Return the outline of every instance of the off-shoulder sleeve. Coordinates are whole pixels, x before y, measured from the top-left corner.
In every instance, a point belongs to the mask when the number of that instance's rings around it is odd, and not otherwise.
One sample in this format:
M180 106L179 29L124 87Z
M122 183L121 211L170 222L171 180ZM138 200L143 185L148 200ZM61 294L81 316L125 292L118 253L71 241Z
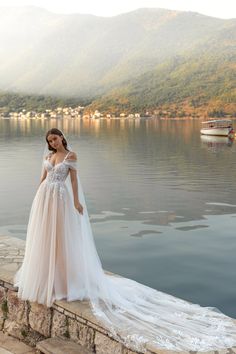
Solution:
M77 160L71 159L66 159L65 161L65 165L66 163L69 167L70 168L74 170L77 170L77 166L78 168L77 164Z

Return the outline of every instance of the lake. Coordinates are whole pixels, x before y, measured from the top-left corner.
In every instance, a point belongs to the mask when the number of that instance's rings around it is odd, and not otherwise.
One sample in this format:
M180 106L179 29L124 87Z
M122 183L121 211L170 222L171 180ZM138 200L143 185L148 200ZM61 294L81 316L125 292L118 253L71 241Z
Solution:
M236 143L225 138L201 137L199 133L201 123L196 120L161 120L154 118L128 119L74 119L66 118L40 120L0 119L0 234L13 236L25 239L30 207L39 183L45 132L53 126L63 130L78 157L79 172L85 195L95 241L104 269L117 273L157 289L205 306L212 306L236 318L236 254Z

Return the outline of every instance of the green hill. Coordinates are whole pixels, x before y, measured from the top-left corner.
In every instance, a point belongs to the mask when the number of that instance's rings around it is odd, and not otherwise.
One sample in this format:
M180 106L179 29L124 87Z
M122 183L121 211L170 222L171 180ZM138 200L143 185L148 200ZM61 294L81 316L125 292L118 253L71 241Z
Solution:
M235 105L236 19L226 20L214 18L191 12L174 11L162 9L141 9L117 16L106 18L89 15L74 14L68 15L54 14L36 7L23 7L19 8L0 8L0 53L1 57L0 76L0 89L4 91L48 96L71 97L88 102L94 100L88 109L98 108L104 110L142 110L170 105L184 107L188 110L198 109L217 110L223 107L226 112L235 112Z
M117 88L109 91L107 94L92 102L88 109L94 110L96 109L107 112L114 112L118 109L126 112L133 111L138 111L153 110L159 107L175 105L181 107L190 112L201 108L209 111L222 109L226 112L233 114L236 112L236 93L235 70L236 56L230 53L224 53L224 61L221 56L216 53L213 59L208 52L198 58L184 57L176 58L168 61L164 64L160 64L157 68L139 76L135 79L129 80L125 83Z
M34 95L15 93L0 92L0 113L4 113L6 115L12 112L19 112L23 110L30 111L43 112L47 109L54 109L58 107L63 107L68 106L74 108L80 106L88 105L91 101L81 99L64 97L60 97L39 95Z

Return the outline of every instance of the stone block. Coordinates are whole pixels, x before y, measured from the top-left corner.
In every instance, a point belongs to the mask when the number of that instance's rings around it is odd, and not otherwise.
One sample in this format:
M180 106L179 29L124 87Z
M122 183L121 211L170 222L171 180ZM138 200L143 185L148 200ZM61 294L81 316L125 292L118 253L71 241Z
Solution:
M4 323L5 318L6 318L8 313L7 298L7 291L4 287L0 286L0 330L2 330Z
M73 313L69 311L65 310L64 309L64 314L69 317L72 318L76 318L76 315Z
M63 337L63 335L68 337L68 321L66 315L63 314L55 310L53 312L52 323L51 336L54 337L62 335Z
M1 286L0 287L0 306L6 298L7 291L5 287Z
M75 317L77 322L84 323L82 324L87 324L88 321L79 316L76 315Z
M35 302L31 302L30 310L29 315L29 324L31 328L46 337L50 337L50 332L52 317L52 312L51 308L47 308L47 307L41 304L39 304Z
M95 333L93 329L84 324L80 323L73 319L68 318L68 324L69 336L74 342L78 343L84 347L88 348L88 349L93 351L94 347L94 337Z
M1 343L0 352L2 354L6 353L23 354L30 354L35 353L35 350L29 346L22 342L17 339L5 334L2 332L0 332L0 345Z
M108 335L112 336L110 332L104 327L104 328L93 323L89 322L87 322L87 325L91 327L96 331L100 332L101 333L108 336Z
M9 335L10 336L17 338L21 340L25 340L23 339L27 336L28 330L28 329L27 325L18 323L9 319L6 319L4 323L4 325L3 332Z
M8 313L8 317L11 321L15 321L19 323L20 324L26 324L27 326L28 322L27 316L28 306L27 301L22 300L18 297L16 292L11 290L8 290L7 297Z
M92 354L92 352L87 350L88 349L84 348L80 345L70 340L58 337L53 337L55 338L50 338L42 341L38 343L37 344L36 348L40 350L40 352L50 354Z
M108 353L117 354L122 354L123 345L102 334L98 332L96 332L95 335L95 342L96 354L110 354Z
M53 305L53 309L54 309L59 312L62 313L64 313L64 309L60 306L59 306L54 303Z
M36 331L32 330L34 329L29 328L27 332L24 333L24 342L32 347L35 347L38 342L45 339L45 336L44 336Z

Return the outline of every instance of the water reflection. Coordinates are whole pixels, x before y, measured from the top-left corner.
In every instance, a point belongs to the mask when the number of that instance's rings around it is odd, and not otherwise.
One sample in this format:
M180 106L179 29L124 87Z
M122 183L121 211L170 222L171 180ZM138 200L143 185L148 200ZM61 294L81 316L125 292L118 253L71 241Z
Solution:
M185 121L164 121L156 119L73 119L52 119L0 120L0 133L1 165L5 167L7 173L3 172L1 182L3 193L11 189L8 174L10 168L18 178L15 182L25 184L28 179L32 188L34 179L38 178L37 169L33 169L31 175L28 171L22 172L19 162L26 153L27 159L23 164L28 169L33 159L31 169L37 166L41 158L45 132L54 125L63 130L70 140L74 149L78 152L81 175L94 215L104 209L119 214L123 208L127 207L125 214L118 217L132 219L138 214L144 221L159 225L166 224L177 215L185 220L200 219L205 212L205 203L210 200L233 203L235 190L233 188L236 172L233 167L234 161L235 147L232 141L224 137L216 137L200 136L200 124L197 120ZM28 197L28 202L33 192L31 187ZM24 202L23 194L19 204ZM115 219L115 215L105 216ZM7 156L12 159L7 162ZM212 151L217 152L215 157ZM164 209L166 213L161 214ZM156 212L148 215L152 211Z
M208 150L214 153L218 152L220 150L231 147L233 145L234 139L228 137L222 136L213 136L201 135L201 138L202 146L207 147Z

